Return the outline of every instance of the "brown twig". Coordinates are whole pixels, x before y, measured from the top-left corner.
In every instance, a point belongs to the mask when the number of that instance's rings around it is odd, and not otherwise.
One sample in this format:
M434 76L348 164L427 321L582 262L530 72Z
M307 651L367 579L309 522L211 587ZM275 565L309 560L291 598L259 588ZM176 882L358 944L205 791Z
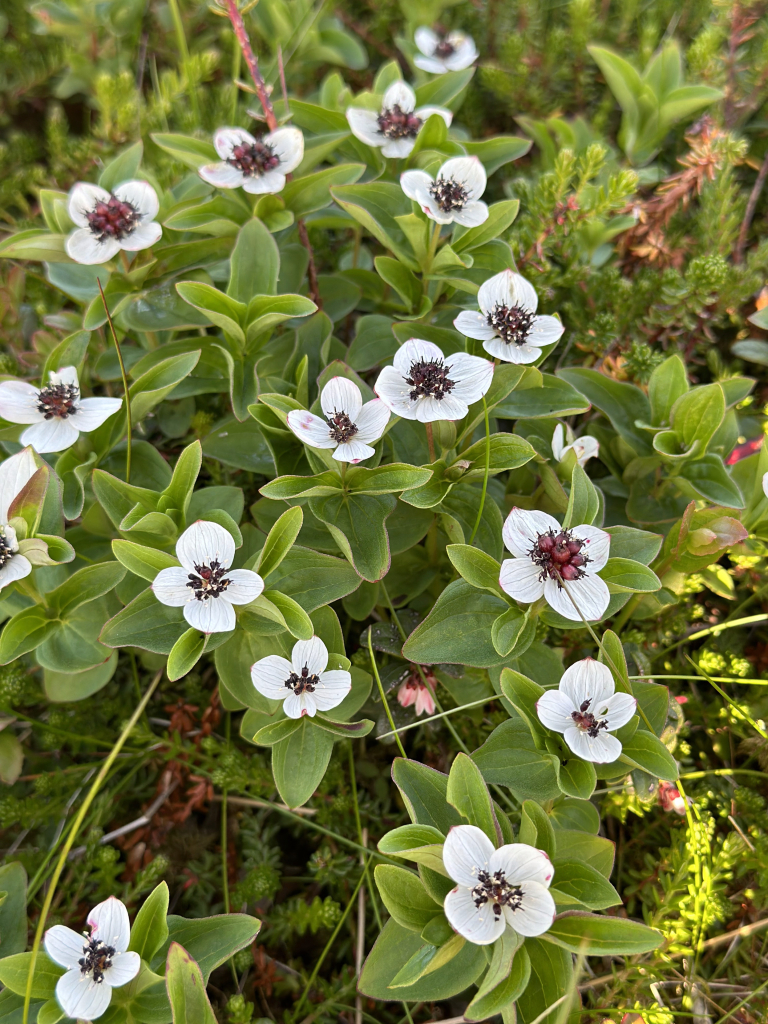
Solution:
M743 262L747 238L758 200L763 189L768 172L768 152L762 163L755 183L749 197L734 253L734 261L737 265Z

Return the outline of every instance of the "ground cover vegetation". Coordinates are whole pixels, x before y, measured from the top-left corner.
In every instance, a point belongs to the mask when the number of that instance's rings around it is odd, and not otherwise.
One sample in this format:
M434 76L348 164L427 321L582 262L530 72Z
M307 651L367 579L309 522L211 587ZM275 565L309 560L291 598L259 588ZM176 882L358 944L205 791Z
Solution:
M767 1014L768 687L768 244L768 39L763 0L571 0L401 1L8 0L0 14L0 785L0 1020L12 1024L74 1020L120 1024L486 1021L756 1024Z

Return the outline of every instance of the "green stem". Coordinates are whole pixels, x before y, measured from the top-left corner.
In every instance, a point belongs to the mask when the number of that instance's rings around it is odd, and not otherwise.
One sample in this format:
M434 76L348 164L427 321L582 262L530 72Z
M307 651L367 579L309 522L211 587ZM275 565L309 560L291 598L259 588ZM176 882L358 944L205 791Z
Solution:
M698 669L700 673L727 702L739 717L749 723L762 738L768 740L768 733L758 725L756 721L743 711L733 699L723 690L717 684L709 675L688 656L686 654L686 658L694 668Z
M469 542L470 547L473 544L480 524L485 504L489 474L490 450L489 413L484 395L482 399L483 403L485 430L485 469L480 502L476 519L472 533Z
M614 631L619 634L633 614L640 602L643 595L634 594L627 603L619 616L615 621L613 627Z
M196 91L190 75L190 56L178 3L178 0L168 0L177 40L177 44L182 61L191 107L196 123L200 123L200 115Z
M458 712L484 705L497 697L486 697L460 706L414 722L401 727L394 731L398 734L450 716ZM381 734L377 737L379 740L395 734L393 732Z
M705 637L710 635L717 636L725 630L768 620L768 614L762 613L731 621L727 621L689 635L676 642L670 646L652 655L651 660L655 659L670 652L685 643Z
M162 670L155 675L142 700L127 723L93 783L72 825L66 841L63 846L53 873L39 917L32 948L24 1002L22 1024L28 1024L35 967L47 919L59 880L68 856L87 813L125 742L144 711L163 674Z
M126 371L121 350L101 283L97 276L97 282L107 320L109 325L117 355L121 373L126 411L126 483L130 483L131 469L131 449L132 429L131 406Z
M368 646L371 662L381 698L388 719L392 730L395 732L395 739L401 755L405 760L407 757L399 737L396 732L394 723L379 674L372 646L370 628L368 631Z

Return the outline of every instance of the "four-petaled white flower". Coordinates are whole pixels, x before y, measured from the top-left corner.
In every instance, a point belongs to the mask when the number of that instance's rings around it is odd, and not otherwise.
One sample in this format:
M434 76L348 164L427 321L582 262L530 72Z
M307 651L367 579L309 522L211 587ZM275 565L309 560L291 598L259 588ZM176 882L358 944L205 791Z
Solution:
M475 43L471 37L460 31L453 31L441 37L427 26L420 26L415 33L415 42L421 54L414 57L415 66L429 73L438 74L463 70L473 64L478 55Z
M546 728L563 734L568 747L582 759L597 763L615 762L622 752L622 743L610 733L628 723L635 713L637 702L633 696L624 692L616 693L613 677L608 667L590 658L586 658L569 667L560 679L558 689L547 690L537 701L537 715Z
M28 558L19 553L19 546L15 530L8 523L9 509L14 500L38 470L32 447L28 447L0 463L0 589L31 574L32 566Z
M194 628L208 634L235 629L236 618L233 606L249 604L260 596L264 588L264 582L256 572L243 569L230 569L235 553L235 544L230 532L214 522L199 520L182 533L176 545L176 555L182 566L160 570L152 585L152 589L159 602L171 607L182 607L185 620Z
M59 452L72 446L77 440L80 432L89 432L96 429L121 408L123 399L103 397L81 398L77 371L74 366L67 366L56 372L50 372L48 385L38 388L24 381L12 380L0 383L0 417L12 423L31 424L20 436L20 443L31 446L40 453Z
M384 94L380 113L364 108L349 107L345 113L352 132L359 140L369 146L382 148L382 156L390 158L403 158L408 156L413 149L419 132L431 114L439 114L449 127L453 116L450 110L433 106L426 106L416 109L416 99L414 91L405 82L398 80L391 85Z
M579 464L582 468L589 459L598 455L599 451L599 443L596 438L589 435L584 435L575 439L572 429L567 426L564 431L562 424L558 423L553 434L552 443L552 450L555 460L559 462L566 456L569 451L573 451Z
M410 339L395 353L393 366L384 367L373 387L377 395L392 412L401 417L426 423L442 420L460 420L467 414L468 407L486 394L492 382L493 362L461 352L445 356L436 344L420 339Z
M313 636L310 640L297 642L293 647L291 661L277 655L271 655L256 662L251 669L252 683L259 693L272 700L284 700L283 709L287 717L297 720L306 714L313 718L317 711L325 712L337 707L351 691L351 676L348 671L339 669L327 671L328 653L326 646L319 637Z
M565 330L560 320L551 315L536 315L538 297L532 285L520 275L507 269L485 281L480 287L478 293L480 312L462 311L454 321L454 326L465 336L482 341L485 350L498 359L518 364L534 363L542 354L541 348L558 341Z
M287 417L289 427L301 441L312 447L323 449L335 449L332 457L338 461L356 463L375 455L375 449L369 445L380 438L390 417L390 410L381 400L376 399L363 404L360 390L354 382L342 377L334 377L324 387L319 398L325 420L305 410L291 410Z
M54 962L67 969L56 983L56 996L60 1006L68 1017L91 1021L101 1017L109 1007L113 988L121 987L129 982L138 974L141 963L139 953L127 951L130 939L130 927L127 909L117 897L110 897L92 910L87 919L91 935L79 934L66 926L56 925L46 931L44 941L46 953Z
M541 935L551 927L555 914L555 902L548 889L555 870L546 853L523 843L508 844L496 849L483 831L472 824L451 827L443 848L443 863L450 877L459 884L445 897L444 910L450 924L461 935L476 945L489 945L502 936L508 925L520 936L531 937Z
M154 220L160 207L156 191L146 181L132 180L119 185L111 193L98 185L78 182L69 193L68 214L77 227L66 239L66 250L71 259L82 264L102 264L113 258L120 250L132 252L148 248L157 242L162 234L161 225Z
M221 128L214 133L213 144L222 162L205 165L199 169L200 176L208 183L220 188L243 188L245 192L253 194L276 193L282 191L286 183L286 175L294 170L301 163L304 153L304 139L301 130L291 126L281 128L257 138L241 128Z
M596 620L602 617L608 605L610 596L607 585L597 574L605 566L609 556L610 535L596 527L584 525L563 529L555 518L543 512L513 508L504 524L503 539L507 548L515 557L502 562L499 582L504 592L522 603L531 603L543 596L552 608L570 620L580 621L580 611L586 620Z
M476 156L452 158L443 163L434 179L423 170L407 170L400 177L401 187L407 196L418 203L430 219L440 224L456 223L466 227L478 226L488 218L488 206L479 200L485 190L487 178L483 164Z

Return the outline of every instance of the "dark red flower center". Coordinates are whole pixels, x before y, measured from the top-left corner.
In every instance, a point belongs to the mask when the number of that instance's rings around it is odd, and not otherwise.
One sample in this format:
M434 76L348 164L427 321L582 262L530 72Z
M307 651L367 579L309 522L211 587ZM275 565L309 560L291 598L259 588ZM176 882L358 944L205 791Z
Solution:
M453 179L437 178L429 187L429 193L434 199L440 209L444 212L461 209L465 206L469 198L469 193L463 185Z
M79 395L79 388L75 385L59 383L42 388L38 393L37 408L47 421L55 417L65 419L76 412Z
M90 229L100 242L110 238L120 240L131 234L138 225L141 219L141 215L131 203L121 200L113 194L108 201L98 201L94 209L86 215Z
M448 375L450 369L441 359L429 361L421 360L413 363L405 380L411 386L410 397L414 401L421 397L433 397L440 402L454 387L456 382L450 379Z
M580 706L579 711L574 711L571 716L574 722L578 728L586 732L590 737L595 738L598 736L600 729L608 729L608 719L599 720L588 710L591 703L591 699L586 699Z
M280 158L274 151L272 146L257 139L254 143L243 143L234 147L231 155L225 162L237 168L246 176L260 176L280 165Z
M210 598L216 598L226 591L232 581L224 576L227 570L215 559L208 564L195 565L196 574L189 574L186 586L193 590L197 600L204 601Z
M478 872L478 882L471 890L472 897L477 908L489 902L493 904L493 912L496 918L500 917L503 907L508 907L513 910L519 909L523 901L524 894L520 886L513 886L506 880L504 871L499 870L491 874L485 871Z
M358 427L353 423L345 412L335 412L333 416L327 419L331 436L337 444L342 444L348 442L358 431Z
M306 664L302 669L300 675L292 671L286 680L284 685L288 688L292 689L295 695L299 696L303 693L313 693L319 682L319 677L315 674L310 674Z
M78 960L82 975L92 974L93 981L98 984L102 983L104 979L104 971L112 966L112 959L116 952L114 948L95 938L89 938L83 949L83 957Z
M455 46L446 38L442 38L437 45L434 51L434 56L440 59L446 59L455 53Z
M526 341L534 320L534 314L518 305L510 307L497 303L492 311L487 314L486 319L488 324L501 338L507 344L523 345Z
M15 553L9 540L6 536L4 527L0 527L0 569L9 562Z
M590 559L582 552L585 542L574 537L570 530L563 530L556 534L551 530L539 536L528 554L532 561L541 568L540 578L542 581L548 577L554 580L561 586L563 582L573 582L585 576L585 567Z
M415 113L403 111L396 103L392 108L385 108L377 118L379 132L389 139L415 138L424 122Z

